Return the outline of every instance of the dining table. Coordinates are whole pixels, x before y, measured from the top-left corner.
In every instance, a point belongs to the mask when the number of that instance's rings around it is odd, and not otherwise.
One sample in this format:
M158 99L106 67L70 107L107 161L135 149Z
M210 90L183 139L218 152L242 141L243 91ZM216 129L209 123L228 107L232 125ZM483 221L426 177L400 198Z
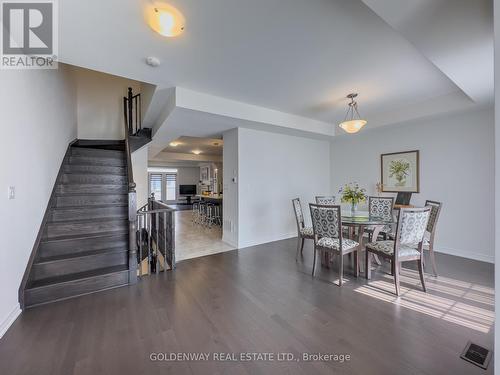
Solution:
M373 230L371 238L375 240L377 239L380 232L386 225L395 225L397 222L397 214L393 214L390 216L385 217L372 215L367 211L360 211L342 210L341 215L342 227L347 228L349 238L356 241L362 245L366 228L372 228ZM359 258L357 264L361 272L362 270L362 264L360 251L355 255ZM328 265L330 262L329 254L325 254L324 261L324 265ZM382 264L376 255L375 255L375 260L378 265Z

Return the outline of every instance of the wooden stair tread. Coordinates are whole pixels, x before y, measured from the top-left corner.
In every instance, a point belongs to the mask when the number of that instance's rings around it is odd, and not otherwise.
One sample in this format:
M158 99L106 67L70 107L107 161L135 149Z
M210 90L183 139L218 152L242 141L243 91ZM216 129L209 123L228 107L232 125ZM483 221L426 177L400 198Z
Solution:
M89 193L71 192L73 193L65 192L58 192L54 195L57 197L64 196L83 196L81 197L90 196L111 196L109 195L115 196L119 196L117 195L123 196L128 195L128 193L122 192L117 192L97 193Z
M67 220L63 222L49 222L48 224L52 226L55 225L75 224L86 223L97 223L114 221L115 222L123 222L128 221L127 219L115 218L108 218L107 217L103 218L83 219Z
M77 280L81 280L114 273L128 271L128 265L120 265L111 267L96 269L79 273L65 275L53 277L42 279L35 281L30 282L27 289L30 290L44 287L57 284L61 284L71 282Z
M46 238L42 239L41 243L48 243L62 241L68 241L72 240L85 239L105 237L113 236L119 234L128 234L128 228L127 230L121 231L113 231L94 233L89 233L85 235L73 235L63 236L55 238L49 238L51 239Z
M87 206L71 206L53 207L52 210L55 211L60 211L81 210L90 210L98 208L106 208L123 207L127 207L129 203L122 202L124 203L106 204L102 204Z
M70 259L82 258L96 255L105 254L124 252L128 252L128 249L121 246L117 247L97 250L78 252L65 254L43 258L39 258L33 263L38 265L60 261L64 261Z
M97 176L101 175L108 176L110 175L115 176L126 176L126 169L121 172L99 172L82 170L80 171L65 171L64 174L71 175L84 175ZM113 167L116 168L123 168L121 167Z

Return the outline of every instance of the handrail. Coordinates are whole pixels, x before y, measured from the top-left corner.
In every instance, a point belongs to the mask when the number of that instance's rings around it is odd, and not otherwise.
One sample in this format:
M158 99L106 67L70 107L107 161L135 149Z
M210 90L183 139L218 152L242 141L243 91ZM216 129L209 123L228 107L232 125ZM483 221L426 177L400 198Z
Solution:
M133 284L137 283L137 252L136 233L137 211L136 182L134 182L132 164L129 131L126 119L127 117L125 112L125 151L127 162L128 190L128 209L129 231L129 284Z
M140 93L134 95L131 87L129 87L127 96L123 98L124 108L124 118L128 133L131 135L136 135L142 128L142 101Z
M171 270L175 268L175 223L174 210L163 203L150 198L147 204L141 207L137 212L137 224L139 240L139 247L138 251L140 264L139 269L139 275L143 277L143 268L142 264L145 255L147 259L147 273L149 274L153 272L158 273L160 266L160 255L163 259L163 269L166 270L169 265Z

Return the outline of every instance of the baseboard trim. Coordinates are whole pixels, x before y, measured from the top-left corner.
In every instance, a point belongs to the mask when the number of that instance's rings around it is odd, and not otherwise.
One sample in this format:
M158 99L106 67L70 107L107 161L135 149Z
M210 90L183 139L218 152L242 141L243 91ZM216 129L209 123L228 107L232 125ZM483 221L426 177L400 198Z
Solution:
M231 246L238 248L238 245L236 241L234 241L223 234L222 239L222 241Z
M19 302L15 307L9 314L6 318L0 325L0 340L21 313L22 311L20 307Z
M186 260L202 257L207 256L218 254L231 251L237 250L236 247L232 249L218 250L212 251L214 250L207 250L201 251L194 253L188 254L187 256L183 257L181 256L177 257L176 262L180 262Z
M485 254L472 253L467 251L461 250L445 247L437 247L434 249L436 253L441 253L455 256L474 260L490 263L494 264L494 256L484 255Z
M282 234L275 236L274 236L267 238L262 239L258 241L253 242L249 242L242 244L240 244L239 248L245 248L269 243L288 239L292 238L297 237L297 233L295 232L293 233Z

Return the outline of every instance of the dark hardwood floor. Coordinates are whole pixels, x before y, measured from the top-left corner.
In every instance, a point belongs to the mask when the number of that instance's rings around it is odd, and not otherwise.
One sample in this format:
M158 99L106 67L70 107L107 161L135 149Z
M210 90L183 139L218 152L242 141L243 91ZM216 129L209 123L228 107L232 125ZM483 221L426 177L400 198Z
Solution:
M493 362L486 372L458 357L468 340L492 347L493 339L493 265L438 254L439 279L426 276L428 293L421 292L418 273L409 269L402 270L402 297L395 298L392 279L382 266L373 271L373 279L368 284L364 278L355 279L347 268L344 288L333 285L337 275L335 265L330 269L320 269L315 279L310 276L312 251L310 244L305 245L303 261L295 262L295 240L286 240L249 248L180 262L174 272L144 278L138 284L30 309L21 315L0 341L0 374L135 374L430 374L493 374ZM280 352L294 353L298 358L303 352L350 354L350 361L340 363L331 361L317 362L240 361L172 362L149 360L151 353L201 352L205 353Z

